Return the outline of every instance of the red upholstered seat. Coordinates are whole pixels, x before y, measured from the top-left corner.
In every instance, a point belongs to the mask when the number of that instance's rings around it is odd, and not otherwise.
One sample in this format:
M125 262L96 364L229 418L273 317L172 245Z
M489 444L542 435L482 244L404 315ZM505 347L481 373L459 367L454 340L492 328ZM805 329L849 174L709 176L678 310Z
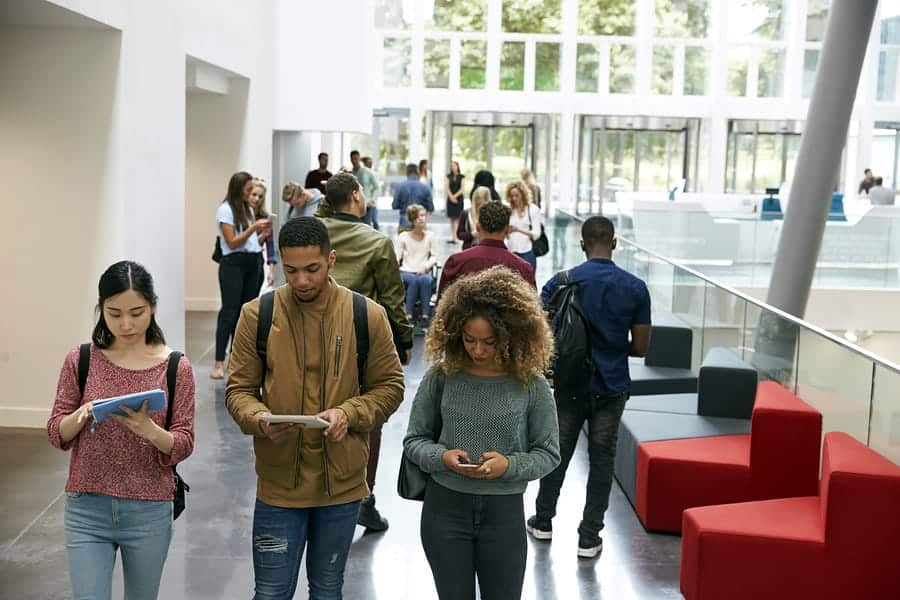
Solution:
M681 575L681 590L687 600L754 600L762 598L799 600L900 599L900 468L844 433L833 432L826 435L823 457L823 475L818 496L752 502L690 509L684 512Z
M660 531L681 532L682 511L692 507L785 497L814 495L817 489L819 452L821 432L821 414L775 382L761 382L758 387L751 423L751 434L647 442L640 445L638 451L635 504L637 514L647 529Z

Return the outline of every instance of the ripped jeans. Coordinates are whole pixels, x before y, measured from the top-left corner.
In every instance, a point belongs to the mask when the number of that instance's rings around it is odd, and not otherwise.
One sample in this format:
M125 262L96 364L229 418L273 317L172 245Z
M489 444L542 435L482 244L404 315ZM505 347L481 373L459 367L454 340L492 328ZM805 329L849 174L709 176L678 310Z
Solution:
M301 559L307 547L306 561L310 600L341 600L344 571L357 521L359 501L333 506L306 508L282 508L269 505L257 499L253 518L253 558L255 578L255 599L293 599L297 585Z

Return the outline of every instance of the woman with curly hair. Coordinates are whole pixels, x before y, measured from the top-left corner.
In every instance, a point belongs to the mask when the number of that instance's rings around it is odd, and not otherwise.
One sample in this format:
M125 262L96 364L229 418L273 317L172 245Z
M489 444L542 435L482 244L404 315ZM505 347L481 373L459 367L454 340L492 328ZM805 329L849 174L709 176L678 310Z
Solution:
M520 598L523 584L527 552L523 500L527 483L551 472L560 461L558 428L552 391L542 374L548 367L552 349L552 337L536 292L519 274L503 267L495 267L456 281L442 295L426 339L426 360L432 365L417 390L404 443L405 454L430 476L421 517L421 538L441 600L474 600L476 575L483 600Z

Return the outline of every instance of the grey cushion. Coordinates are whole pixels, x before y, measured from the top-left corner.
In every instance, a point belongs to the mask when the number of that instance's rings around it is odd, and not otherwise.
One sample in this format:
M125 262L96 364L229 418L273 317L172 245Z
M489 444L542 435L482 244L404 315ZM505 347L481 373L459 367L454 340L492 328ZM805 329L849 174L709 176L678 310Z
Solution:
M632 396L683 393L693 393L697 391L697 374L689 369L685 369L666 367L654 367L645 365L641 359L631 358L629 362L630 377L632 382L630 392Z
M756 369L726 348L711 348L704 359L698 378L698 414L703 416L750 419L755 399L758 377Z
M690 369L692 365L692 345L693 333L691 327L682 320L667 312L661 312L653 316L652 328L649 348L645 358L645 365L653 367L666 367Z
M750 420L708 417L694 415L634 410L629 408L624 411L618 433L615 461L615 475L621 487L633 505L635 504L636 475L638 446L643 442L750 433Z
M671 394L638 396L630 398L626 405L627 409L632 410L697 415L697 393L686 394Z

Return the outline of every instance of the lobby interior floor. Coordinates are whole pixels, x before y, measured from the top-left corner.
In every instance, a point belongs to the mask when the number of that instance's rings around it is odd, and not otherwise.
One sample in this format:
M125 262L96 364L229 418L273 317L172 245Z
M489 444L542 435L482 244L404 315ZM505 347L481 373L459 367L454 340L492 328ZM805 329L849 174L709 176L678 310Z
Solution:
M193 363L196 379L196 451L178 470L192 487L186 512L177 520L159 597L163 599L239 599L252 597L251 526L255 487L251 441L240 433L224 407L224 383L209 380L215 313L187 313L185 351ZM604 533L604 552L597 561L576 558L577 528L583 505L587 472L587 450L580 445L572 462L562 492L552 543L529 541L528 562L523 598L539 600L569 599L640 600L679 598L680 537L646 533L619 487L614 485ZM43 431L0 429L0 451L5 458L0 467L0 599L71 599L63 531L63 493L69 455L51 448ZM432 600L437 598L419 537L420 504L398 498L395 489L402 441L415 391L425 369L421 353L422 338L417 338L413 362L406 369L406 398L400 409L385 426L376 493L379 508L391 523L386 533L365 535L358 527L345 574L344 599ZM532 483L526 493L526 515L532 513L538 484ZM122 598L121 563L114 574L114 598ZM304 568L295 598L308 598Z

